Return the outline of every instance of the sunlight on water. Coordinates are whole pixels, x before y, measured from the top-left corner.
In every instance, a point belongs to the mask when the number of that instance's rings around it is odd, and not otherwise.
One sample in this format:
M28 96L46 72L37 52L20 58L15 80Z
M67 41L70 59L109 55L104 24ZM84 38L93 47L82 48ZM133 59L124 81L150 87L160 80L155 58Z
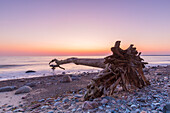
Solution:
M45 76L54 74L48 64L52 59L56 58L59 60L69 58L74 56L9 56L3 57L1 55L0 59L1 63L0 64L0 80L11 79L24 78L40 76ZM62 70L58 68L55 71L56 74L60 74L63 72L68 73L72 73L77 74L83 72L97 72L101 70L100 68L89 67L87 66L76 65L71 63L72 64L66 64L61 66L67 70ZM170 56L142 56L142 57L145 61L149 63L149 64L145 66L151 66L164 65L162 66L170 65ZM79 58L103 58L106 56L76 56ZM28 70L34 70L37 72L35 73L31 73L27 74L24 72ZM74 57L76 57L75 55Z

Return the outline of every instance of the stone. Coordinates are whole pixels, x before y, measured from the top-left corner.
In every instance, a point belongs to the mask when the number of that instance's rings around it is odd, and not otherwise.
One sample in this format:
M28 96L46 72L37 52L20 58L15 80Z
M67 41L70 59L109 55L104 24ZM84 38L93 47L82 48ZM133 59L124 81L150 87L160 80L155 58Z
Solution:
M152 110L151 113L158 113L158 111L156 110Z
M93 109L97 107L98 105L98 103L97 102L89 101L85 101L82 106L83 109Z
M159 72L158 74L157 72L157 75L161 75L163 74Z
M21 108L17 109L16 109L12 112L23 112L25 111Z
M27 86L22 86L24 87L20 87L20 88L16 90L15 94L19 94L26 93L30 92L32 89L31 87Z
M146 102L146 98L138 98L137 101L144 102Z
M154 106L160 106L160 103L153 103Z
M44 102L46 100L44 99L40 99L42 100L38 100L38 102Z
M97 107L101 110L103 110L105 109L101 106Z
M75 80L79 80L79 77L75 76L73 76L71 77L73 81Z
M137 107L136 105L132 104L131 107L134 111Z
M67 109L71 106L67 104L63 105L64 110L65 109Z
M159 95L153 95L153 98L159 98Z
M64 98L63 101L63 103L66 103L70 101L68 98Z
M36 86L36 83L32 82L28 83L26 83L25 86L34 87Z
M37 72L33 70L29 70L24 73L33 73Z
M140 113L140 109L136 109L135 111L136 113Z
M74 96L74 97L79 98L83 97L83 95L77 94L75 95Z
M54 111L50 111L47 113L54 113Z
M74 112L76 111L76 110L75 108L70 111Z
M163 107L163 113L170 113L170 102L169 103L165 103L167 104Z
M49 106L45 105L47 106L42 106L41 109L49 109L51 107Z
M0 88L0 92L3 92L12 91L18 88L15 86L4 86L6 87L2 87Z
M147 111L144 111L144 110L139 113L147 113Z
M40 104L36 104L32 105L30 109L34 109L39 107L40 106L42 105Z
M58 102L54 103L54 106L57 106L63 104L61 102Z
M104 99L106 98L102 99L100 103L105 104L107 104L109 102L108 99Z
M64 75L64 76L60 82L65 83L71 82L72 80L72 78L68 75Z

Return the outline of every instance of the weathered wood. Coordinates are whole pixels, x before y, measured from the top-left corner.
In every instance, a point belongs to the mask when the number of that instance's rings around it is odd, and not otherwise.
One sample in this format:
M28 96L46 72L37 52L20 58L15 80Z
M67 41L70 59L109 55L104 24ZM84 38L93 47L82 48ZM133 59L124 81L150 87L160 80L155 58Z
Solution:
M82 65L94 67L101 68L105 68L104 59L103 58L95 59L82 58L78 58L72 57L74 58L69 58L64 60L60 60L54 59L49 62L50 67L54 68L55 69L57 67L61 68L60 64L61 65L71 63L73 63L77 65ZM55 64L51 64L54 62L55 62ZM64 69L63 67L62 69Z
M93 99L99 97L103 95L112 95L117 86L120 85L125 91L129 91L134 88L141 88L145 86L150 84L148 80L146 78L143 73L143 69L147 63L148 62L143 62L143 60L140 56L141 54L142 53L137 51L133 44L131 44L128 48L124 50L120 48L120 45L121 41L116 41L114 47L110 48L113 54L104 58L98 59L75 58L69 58L64 60L60 60L54 59L49 63L50 67L54 70L57 66L58 68L65 69L59 65L61 65L69 63L73 63L77 65L82 65L103 68L103 70L97 75L93 78L91 82L87 86L87 91L85 94L84 99L87 100ZM55 64L51 63L55 62Z
M93 99L103 95L112 95L117 86L120 85L125 91L129 91L135 87L137 88L141 88L147 85L149 85L149 82L144 75L142 69L146 63L147 62L142 62L143 60L140 56L141 53L138 53L138 52L132 43L126 50L122 50L120 47L120 41L118 41L114 44L116 45L110 49L113 53L113 54L104 58L105 67L104 71L92 79L95 83L96 84L91 84L86 93L84 97L85 100ZM99 86L103 88L100 91L97 89ZM94 93L99 93L98 95ZM97 91L98 90L98 92L94 92ZM91 92L90 93L90 94L87 93ZM94 90L95 88L95 91L92 90Z

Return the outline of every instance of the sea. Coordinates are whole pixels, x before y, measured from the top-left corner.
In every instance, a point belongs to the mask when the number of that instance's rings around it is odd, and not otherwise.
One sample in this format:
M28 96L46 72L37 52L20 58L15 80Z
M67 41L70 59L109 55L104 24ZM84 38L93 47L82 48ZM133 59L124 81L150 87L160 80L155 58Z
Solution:
M73 64L73 63L61 65L67 70L63 70L59 68L56 68L54 72L49 66L49 63L52 59L57 58L55 59L61 60L72 57L85 58L103 58L106 56L0 56L0 81L13 79L26 78L38 77L42 76L46 76L50 75L66 73L69 74L79 74L83 72L98 72L102 69L98 68L86 66L78 65ZM141 56L144 60L145 61L149 63L149 64L146 65L146 67L151 66L156 66L160 65L161 66L165 66L170 65L170 56L155 56L151 55L153 56ZM37 72L34 73L24 73L29 70L33 70Z

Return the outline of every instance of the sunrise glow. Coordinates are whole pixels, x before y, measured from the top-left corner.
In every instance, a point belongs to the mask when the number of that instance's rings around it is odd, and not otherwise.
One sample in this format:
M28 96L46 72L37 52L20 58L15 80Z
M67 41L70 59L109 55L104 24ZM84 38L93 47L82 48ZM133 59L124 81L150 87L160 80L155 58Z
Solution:
M108 0L104 1L100 0L80 0L82 1L74 0L48 0L37 1L33 0L27 1L18 0L14 1L2 0L0 2L0 55L105 55L110 54L110 49L114 44L115 41L120 40L122 41L121 46L125 49L131 44L135 45L139 51L146 55L151 54L155 55L162 54L170 55L170 44L169 46L170 38L170 12L169 1L149 0L151 1L146 0L138 1L134 0L130 1Z

